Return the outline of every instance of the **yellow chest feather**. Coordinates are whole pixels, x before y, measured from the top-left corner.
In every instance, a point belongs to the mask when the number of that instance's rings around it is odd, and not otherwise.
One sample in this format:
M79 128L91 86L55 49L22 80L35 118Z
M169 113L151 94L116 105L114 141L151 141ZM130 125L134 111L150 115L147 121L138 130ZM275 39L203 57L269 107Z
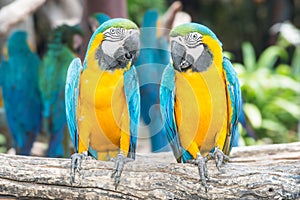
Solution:
M178 128L179 135L182 146L187 150L192 148L191 152L192 155L196 155L196 146L202 154L207 154L215 144L216 138L219 133L226 129L225 125L227 117L227 104L224 77L213 64L207 71L201 73L189 71L180 73L176 71L175 81L176 83L175 98L175 116Z

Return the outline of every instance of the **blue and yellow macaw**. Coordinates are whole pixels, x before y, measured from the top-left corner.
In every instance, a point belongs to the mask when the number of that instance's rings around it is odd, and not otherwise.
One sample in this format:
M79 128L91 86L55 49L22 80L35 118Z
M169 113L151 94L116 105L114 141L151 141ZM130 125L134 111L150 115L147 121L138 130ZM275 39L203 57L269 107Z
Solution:
M139 52L139 31L137 26L130 20L119 18L109 20L104 23L95 31L90 40L82 68L79 58L74 59L70 65L67 76L65 93L67 121L72 140L75 147L75 153L71 158L72 162L71 173L71 182L74 182L74 170L80 168L81 159L86 152L96 159L105 160L115 157L115 165L113 169L112 177L115 177L114 186L117 188L124 165L127 161L135 159L140 108L140 98L138 80L136 70L133 64L136 60Z
M195 23L186 23L173 28L170 33L171 55L173 63L169 64L163 72L160 94L161 109L166 123L167 135L174 154L178 162L189 162L198 165L199 173L203 185L206 186L207 170L206 163L209 158L215 158L217 167L219 169L224 159L227 159L233 145L237 143L239 136L237 127L238 119L241 107L241 95L239 81L230 61L223 56L222 45L214 33L206 26Z
M10 36L7 43L8 55L8 60L2 62L1 72L2 73L2 85L5 111L8 124L13 140L13 146L16 150L16 154L29 155L34 141L35 141L36 137L40 130L41 120L41 104L40 95L38 89L38 74L40 61L37 55L31 51L27 43L27 33L23 31L15 31Z
M139 80L141 97L141 117L145 123L148 127L150 133L151 147L152 152L156 152L169 151L170 149L166 135L162 118L160 111L159 102L159 91L162 74L163 70L170 61L170 54L168 48L168 43L166 38L161 35L162 30L157 27L158 19L158 12L154 10L150 10L145 13L143 20L141 31L141 48L139 57L135 65L139 76Z
M43 109L42 113L44 125L43 129L50 135L49 145L47 153L47 157L63 157L64 155L63 141L65 134L64 134L66 126L65 101L65 95L64 95L67 71L70 64L75 57L76 50L73 46L73 36L78 35L82 35L82 30L77 26L61 25L52 31L50 34L47 52L43 58L40 66L39 75L39 88L41 95Z

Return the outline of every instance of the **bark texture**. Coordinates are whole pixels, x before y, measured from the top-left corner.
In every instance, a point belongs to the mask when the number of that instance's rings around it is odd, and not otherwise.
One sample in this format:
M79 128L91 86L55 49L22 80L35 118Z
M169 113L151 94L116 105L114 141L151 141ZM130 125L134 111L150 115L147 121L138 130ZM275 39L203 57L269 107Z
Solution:
M214 161L208 161L209 177L208 183L211 188L206 192L200 182L197 167L190 164L181 164L176 163L171 153L148 154L138 155L136 161L126 164L117 190L114 189L113 181L110 177L114 163L94 160L85 160L82 164L82 170L76 174L75 183L70 184L70 159L60 159L37 157L29 157L0 154L0 195L7 197L14 197L24 199L113 199L117 198L126 199L300 199L300 143L272 145L234 148L231 154L231 161L223 165L221 173L216 169Z

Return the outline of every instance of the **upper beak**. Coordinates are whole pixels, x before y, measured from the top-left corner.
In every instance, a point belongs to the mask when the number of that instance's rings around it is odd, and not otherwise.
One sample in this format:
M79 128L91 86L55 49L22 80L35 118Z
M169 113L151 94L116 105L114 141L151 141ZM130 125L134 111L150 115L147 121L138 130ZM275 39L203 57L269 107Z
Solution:
M125 39L124 44L124 52L125 50L124 58L127 60L132 60L134 62L137 58L139 54L140 44L140 40L138 31L132 30L129 32L129 36Z

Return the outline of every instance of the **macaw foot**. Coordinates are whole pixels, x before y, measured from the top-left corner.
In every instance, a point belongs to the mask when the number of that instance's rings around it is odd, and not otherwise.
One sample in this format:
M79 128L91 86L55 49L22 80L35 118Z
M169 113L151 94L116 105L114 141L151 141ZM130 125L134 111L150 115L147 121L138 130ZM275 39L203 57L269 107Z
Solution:
M211 152L209 156L214 159L215 159L216 165L216 166L220 172L221 169L221 165L224 163L226 162L224 161L229 161L229 157L222 152L217 146L212 154Z
M82 152L84 153L76 153L72 154L71 159L71 164L70 181L71 183L75 183L75 173L76 171L80 174L82 160L86 160L90 158L87 154L87 152Z
M204 187L205 187L206 190L206 192L209 187L207 184L206 179L208 179L208 169L206 163L208 161L208 157L202 157L200 153L198 153L197 156L198 157L194 160L188 160L187 162L198 166L198 170L201 182Z
M111 161L115 162L115 163L114 167L112 171L111 178L114 178L114 182L115 190L116 190L119 184L121 175L125 164L128 162L134 161L132 160L134 159L125 157L123 153L119 153L116 157L117 158L112 158Z

